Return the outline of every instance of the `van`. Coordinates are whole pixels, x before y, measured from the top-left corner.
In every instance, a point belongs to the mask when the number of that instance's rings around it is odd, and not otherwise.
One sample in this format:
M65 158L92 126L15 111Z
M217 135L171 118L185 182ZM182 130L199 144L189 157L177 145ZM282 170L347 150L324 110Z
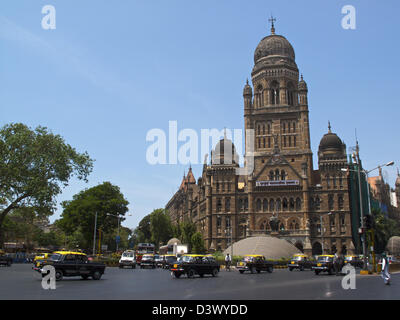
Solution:
M123 268L126 266L130 267L133 269L137 268L136 267L136 259L135 252L132 250L128 250L123 252L119 261L119 268Z

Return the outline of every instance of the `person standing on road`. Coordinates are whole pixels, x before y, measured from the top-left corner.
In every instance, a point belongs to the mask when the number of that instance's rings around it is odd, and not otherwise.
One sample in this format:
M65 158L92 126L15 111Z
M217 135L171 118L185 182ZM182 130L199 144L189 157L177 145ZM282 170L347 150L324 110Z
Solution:
M228 252L225 258L225 262L226 270L229 270L230 272L231 257L229 253Z
M390 285L390 279L389 266L389 262L385 252L382 255L382 269L381 274L385 284L388 285Z

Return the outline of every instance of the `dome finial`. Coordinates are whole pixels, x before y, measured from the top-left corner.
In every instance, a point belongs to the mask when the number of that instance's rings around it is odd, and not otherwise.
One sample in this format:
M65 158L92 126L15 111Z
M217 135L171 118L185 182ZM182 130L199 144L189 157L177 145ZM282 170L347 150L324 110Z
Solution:
M271 18L269 18L269 22L271 22L271 34L274 35L275 35L275 31L274 22L276 21L276 17L275 19L271 14Z
M331 130L331 125L329 120L328 122L328 133L332 133Z

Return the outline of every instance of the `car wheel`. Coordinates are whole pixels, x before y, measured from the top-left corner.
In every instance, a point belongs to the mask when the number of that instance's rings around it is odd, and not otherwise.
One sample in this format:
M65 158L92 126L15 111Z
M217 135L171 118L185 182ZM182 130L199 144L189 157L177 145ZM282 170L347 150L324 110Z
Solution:
M291 267L287 268L290 270L288 271L293 271L293 268L289 268Z
M250 270L250 271L253 275L256 271L254 267L251 267Z
M195 274L194 270L192 269L190 269L187 273L188 278L193 278Z
M258 274L259 273L262 271L258 269L256 270Z
M332 269L329 269L328 272L329 275L332 275L333 273Z
M83 280L87 280L88 279L88 275L81 275L81 277Z
M321 272L319 270L315 270L315 274L317 275Z
M121 265L119 265L119 268L122 269L124 267Z
M203 275L205 274L201 273L198 275L202 278L205 276Z
M92 275L92 278L95 280L100 280L102 275L99 271L95 271Z
M58 270L55 272L55 275L56 281L61 281L63 279L63 275L62 271Z
M244 270L239 270L239 271L242 275L244 272Z
M181 274L176 272L173 272L173 273L175 277L176 278L180 278Z
M218 275L218 269L216 268L215 267L212 271L212 276L215 277Z
M273 267L269 266L267 269L268 274L269 273L272 273L273 271Z

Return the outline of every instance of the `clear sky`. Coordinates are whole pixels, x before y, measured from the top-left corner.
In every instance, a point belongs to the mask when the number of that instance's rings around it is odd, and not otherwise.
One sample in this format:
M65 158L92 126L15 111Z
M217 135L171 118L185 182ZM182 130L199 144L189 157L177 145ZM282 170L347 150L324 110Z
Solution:
M400 46L399 41L399 1L365 1L357 0L335 1L285 1L191 0L149 1L3 0L0 5L0 126L12 122L22 122L33 128L42 124L61 136L80 152L87 151L96 162L88 184L74 180L57 199L58 203L69 199L80 190L108 181L119 186L130 204L130 214L124 225L134 229L142 218L156 208L163 207L178 188L187 165L150 165L146 160L146 151L151 143L145 141L147 132L155 127L168 131L168 121L178 121L178 130L189 128L199 131L203 128L243 128L243 89L246 79L251 77L254 50L261 39L270 33L268 19L272 13L276 18L276 33L285 36L294 47L297 65L308 85L312 150L316 170L318 146L330 120L333 130L349 147L354 146L356 128L364 167L370 169L393 160L397 165L383 169L390 185L394 186L396 166L400 166L399 129L400 124L399 73ZM341 27L342 9L346 5L353 5L356 10L356 30L346 30ZM42 29L42 8L52 4L56 10L56 30ZM202 165L192 165L196 180L201 173ZM59 207L51 222L62 213Z

